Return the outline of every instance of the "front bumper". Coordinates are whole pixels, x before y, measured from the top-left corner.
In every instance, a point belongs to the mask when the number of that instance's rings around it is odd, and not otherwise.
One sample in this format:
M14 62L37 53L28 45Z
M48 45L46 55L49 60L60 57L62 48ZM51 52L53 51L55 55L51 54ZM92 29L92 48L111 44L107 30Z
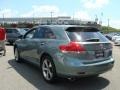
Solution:
M114 65L114 61L112 57L111 59L105 60L100 62L88 64L78 63L75 64L74 62L74 64L69 62L70 63L66 63L66 62L62 64L62 65L57 71L59 77L59 75L62 76L60 75L67 77L65 76L70 77L82 77L86 76L93 75L101 74L110 70L111 70Z

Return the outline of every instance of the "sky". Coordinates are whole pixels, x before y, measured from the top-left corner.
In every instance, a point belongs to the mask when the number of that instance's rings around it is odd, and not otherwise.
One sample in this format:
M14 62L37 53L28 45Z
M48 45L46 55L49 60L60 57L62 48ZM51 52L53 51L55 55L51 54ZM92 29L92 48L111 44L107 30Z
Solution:
M0 17L1 19L4 15L5 19L7 17L50 17L51 13L49 12L52 12L53 17L62 16L71 16L73 18L83 20L95 20L95 18L98 18L98 21L102 21L102 25L108 25L108 20L109 18L109 23L112 27L120 29L120 14L119 10L120 6L120 0L0 0Z

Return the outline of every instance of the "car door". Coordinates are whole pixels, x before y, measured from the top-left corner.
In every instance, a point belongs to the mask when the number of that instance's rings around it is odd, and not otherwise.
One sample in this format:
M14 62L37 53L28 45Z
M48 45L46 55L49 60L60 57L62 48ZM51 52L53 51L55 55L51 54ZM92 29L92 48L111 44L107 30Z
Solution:
M22 52L23 57L27 60L28 60L33 63L38 64L40 63L38 63L40 59L40 55L42 52L43 51L42 48L45 47L44 43L45 45L44 34L44 29L43 29L39 27L40 28L35 28L30 32L26 34L22 43L24 44L23 47L24 45L24 50L25 50L23 54Z
M31 30L33 31L25 35L24 42L21 43L25 44L22 46L24 46L24 50L25 50L23 54L22 52L23 57L25 57L25 59L30 60L28 61L32 62L36 64L39 64L40 57L41 55L46 49L49 43L48 42L50 41L49 38L56 38L52 35L50 34L52 34L50 30L47 28L43 27L39 27L37 28L33 30ZM32 32L32 36L31 34Z
M45 47L46 41L44 40L44 36L45 36L44 33L45 32L44 29L41 28L41 27L39 27L36 30L32 38L32 43L34 43L32 44L32 49L34 49L31 51L31 54L30 53L28 53L31 56L32 59L32 62L36 63L36 64L39 64L40 56L43 51L43 47ZM31 55L31 54L33 54Z
M39 64L40 58L43 53L49 53L49 50L51 50L47 48L51 47L48 45L52 45L55 46L52 44L55 44L51 41L55 41L54 40L56 37L53 33L50 28L46 27L42 27L44 26L40 27L36 30L36 31L33 37L34 38L34 42L35 46L34 48L35 52L33 53L35 53L33 57L34 58L38 58L36 59L38 64Z
M26 60L30 61L34 61L33 55L34 56L35 55L34 50L35 44L34 42L33 44L34 40L33 36L36 30L36 28L34 28L32 29L24 35L24 36L21 43L20 44L22 53L21 51L21 57L25 59Z

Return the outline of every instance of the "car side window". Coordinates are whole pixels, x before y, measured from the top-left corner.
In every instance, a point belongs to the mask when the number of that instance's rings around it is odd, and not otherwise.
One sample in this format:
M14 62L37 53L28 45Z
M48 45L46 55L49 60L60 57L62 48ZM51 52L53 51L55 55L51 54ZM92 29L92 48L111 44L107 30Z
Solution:
M47 28L43 28L44 30L44 38L49 39L56 39L56 37L54 33L53 33L51 29Z
M35 32L33 36L33 38L44 39L42 38L47 39L55 39L56 37L52 31L48 28L43 27L39 27L41 28L38 28Z
M8 33L12 33L12 30L10 29L6 29L7 34Z
M36 30L36 28L32 29L28 32L27 32L24 37L26 40L26 38L30 39L33 38L34 34Z
M41 28L37 28L37 29L34 34L33 37L33 38L37 39L44 38L44 30Z

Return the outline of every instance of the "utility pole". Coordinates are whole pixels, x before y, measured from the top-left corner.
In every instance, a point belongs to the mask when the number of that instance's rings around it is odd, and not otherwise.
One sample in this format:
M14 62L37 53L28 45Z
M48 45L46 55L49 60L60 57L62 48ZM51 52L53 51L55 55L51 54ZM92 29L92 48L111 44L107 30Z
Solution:
M33 24L35 24L35 10L33 13Z
M3 27L4 25L4 13L2 14L3 20Z
M101 13L100 20L99 19L99 23L102 27L102 23L103 13Z
M102 27L103 17L103 12L101 12L101 15L100 24Z
M73 11L73 23L72 23L74 26L75 22L75 13Z
M95 17L95 22L98 23L98 18L96 14Z
M109 23L110 21L108 17L108 19L108 33L109 31Z
M51 15L51 25L52 23L53 13L55 13L51 11L50 13Z

